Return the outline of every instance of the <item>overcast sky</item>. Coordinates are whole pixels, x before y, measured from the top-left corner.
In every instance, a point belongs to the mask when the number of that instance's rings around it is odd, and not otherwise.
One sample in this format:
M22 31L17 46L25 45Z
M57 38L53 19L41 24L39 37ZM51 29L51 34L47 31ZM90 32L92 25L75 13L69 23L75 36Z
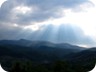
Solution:
M6 39L11 40L24 39L33 40L48 41L58 43L68 43L83 46L96 46L95 44L96 44L96 23L96 0L0 0L0 40Z

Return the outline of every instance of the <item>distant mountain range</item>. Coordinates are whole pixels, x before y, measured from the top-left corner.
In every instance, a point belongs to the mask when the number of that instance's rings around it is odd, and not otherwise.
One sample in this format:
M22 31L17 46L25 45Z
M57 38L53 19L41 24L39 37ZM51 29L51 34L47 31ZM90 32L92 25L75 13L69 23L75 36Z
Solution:
M84 48L72 45L66 43L62 44L64 43L60 44L56 44L48 42L40 41L31 41L22 39L20 40L1 40L0 43L0 56L4 56L3 55L7 56L11 56L15 57L13 56L21 57L19 56L24 57L26 57L32 59L42 60L42 59L46 60L50 60L54 59L53 60L62 58L66 55L71 53L75 53L86 49Z
M15 45L29 47L34 47L39 48L37 47L44 46L52 47L55 48L53 47L60 48L69 49L80 50L84 50L84 48L82 47L77 46L68 44L69 43L61 43L57 44L45 41L31 41L23 39L19 39L21 40L2 40L0 41L0 45Z
M7 60L11 61L14 58L27 59L32 60L34 62L53 62L59 60L65 60L77 65L79 64L81 65L90 64L90 62L94 62L92 63L96 62L96 48L85 48L73 45L67 44L68 43L57 44L49 42L39 41L31 41L22 39L20 40L1 40L0 43L0 62L2 62ZM10 59L11 57L11 60Z
M0 54L1 55L5 54L8 55L8 54L12 53L11 55L19 54L17 55L21 56L20 55L24 57L27 57L25 56L32 58L36 57L36 58L40 57L41 60L42 58L42 56L49 57L49 58L52 57L52 58L56 57L57 58L61 58L68 54L78 52L86 49L78 46L72 45L65 43L59 44L55 44L50 42L38 41L31 41L22 39L20 40L1 40L0 43L0 50L2 54ZM9 53L7 54L5 53Z

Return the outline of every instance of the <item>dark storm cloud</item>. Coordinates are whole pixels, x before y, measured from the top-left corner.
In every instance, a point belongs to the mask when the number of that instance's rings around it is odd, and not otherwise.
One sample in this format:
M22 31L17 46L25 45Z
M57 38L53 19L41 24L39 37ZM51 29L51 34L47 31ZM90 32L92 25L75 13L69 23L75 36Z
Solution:
M5 2L4 2L2 6L1 5L0 14L0 21L8 22L13 23L21 24L22 25L27 25L31 23L29 22L41 22L46 20L50 18L56 18L61 17L61 13L60 13L62 9L70 9L74 10L74 8L84 3L89 2L91 1L88 0L9 0ZM22 5L30 7L37 7L37 10L34 10L32 13L28 14L22 14L24 15L17 14L11 11L16 7L19 6Z

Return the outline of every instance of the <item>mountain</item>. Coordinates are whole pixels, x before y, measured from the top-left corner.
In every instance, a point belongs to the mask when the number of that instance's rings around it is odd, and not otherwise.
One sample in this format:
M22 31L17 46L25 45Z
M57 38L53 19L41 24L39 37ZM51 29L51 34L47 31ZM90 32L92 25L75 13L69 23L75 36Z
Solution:
M85 71L88 71L94 68L94 67L96 63L96 48L94 47L95 48L90 48L82 51L80 52L74 53L67 55L66 55L65 59L67 59L65 60L69 62L73 65L75 65L75 67L82 67L82 68L87 70Z
M18 40L2 40L0 41L0 45L16 45L20 46L33 47L38 47L42 46L55 47L62 48L73 49L80 50L84 50L84 48L82 47L77 46L66 43L57 43L57 44L45 41L33 41L22 39Z
M70 58L68 59L75 62L78 61L84 61L82 62L86 61L87 62L86 60L92 60L96 59L96 48L94 47L95 48L90 48L79 52L67 55L67 58Z
M13 45L26 46L31 46L29 45L33 43L32 42L28 40L22 39L18 40L2 40L0 41L0 45Z
M58 62L56 63L54 62L59 61L64 61L66 65L68 63L68 68L72 67L71 68L78 71L75 72L80 72L82 72L77 70L86 70L87 71L93 68L95 63L96 63L96 50L95 46L94 48L85 48L73 45L66 43L62 43L58 44L44 41L31 41L23 39L19 40L1 40L0 43L0 62L3 63L4 67L10 68L10 67L14 61L19 61L17 60L23 61L27 61L28 59L29 63L31 61L36 64L32 64L34 65L38 64L39 65L43 63L45 64L48 63L48 66L46 67L50 68L54 64L58 64ZM63 63L61 62L60 62L61 64ZM76 71L72 71L74 72Z
M59 44L55 44L50 42L40 41L31 41L22 39L20 40L1 40L0 43L0 56L8 56L17 57L26 58L37 61L38 59L38 61L49 60L56 60L61 59L66 55L71 53L75 53L86 49L84 48L72 45L65 43Z

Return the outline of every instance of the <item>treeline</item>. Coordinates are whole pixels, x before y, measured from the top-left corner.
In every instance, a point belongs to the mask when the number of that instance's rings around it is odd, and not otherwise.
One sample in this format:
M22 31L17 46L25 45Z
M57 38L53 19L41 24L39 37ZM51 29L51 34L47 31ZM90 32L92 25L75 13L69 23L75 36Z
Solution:
M80 63L76 64L72 64L66 61L57 61L53 63L48 64L50 63L46 64L48 63L45 64L44 63L42 64L35 64L31 62L33 61L14 61L14 63L13 63L11 68L10 68L9 72L86 72L92 69L93 66L94 68L94 64L92 63L89 65L80 65Z

